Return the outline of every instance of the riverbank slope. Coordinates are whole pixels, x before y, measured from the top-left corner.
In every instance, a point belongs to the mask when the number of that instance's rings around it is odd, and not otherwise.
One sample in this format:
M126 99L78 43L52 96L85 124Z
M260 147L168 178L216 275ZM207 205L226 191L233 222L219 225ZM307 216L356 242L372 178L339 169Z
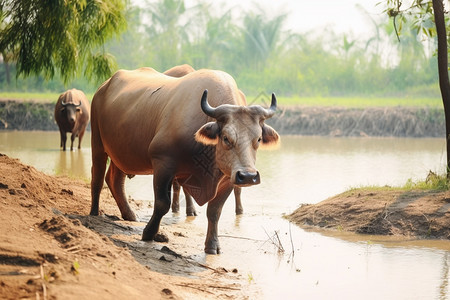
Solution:
M310 204L302 205L291 214L285 217L302 228L317 227L327 229L374 235L392 235L423 239L431 238L436 239L450 239L450 191L413 189L409 190L385 187L383 188L364 188L354 189L332 197L316 204Z
M0 222L0 299L257 299L261 297L257 289L239 269L212 268L197 262L184 253L203 253L202 244L204 232L197 234L189 225L163 224L161 229L170 237L168 243L142 242L139 237L146 223L122 221L117 206L108 189L102 190L102 216L89 216L90 202L90 187L86 182L65 177L50 176L38 171L34 167L22 164L19 160L0 154L0 210L2 214ZM131 204L136 210L141 204L131 200Z

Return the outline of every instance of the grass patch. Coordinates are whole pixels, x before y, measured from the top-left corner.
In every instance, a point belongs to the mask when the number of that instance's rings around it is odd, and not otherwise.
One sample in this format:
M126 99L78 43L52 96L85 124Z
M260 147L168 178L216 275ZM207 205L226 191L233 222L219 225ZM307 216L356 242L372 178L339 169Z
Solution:
M425 180L421 180L413 181L412 179L408 179L406 183L402 186L367 186L353 187L343 193L351 193L357 191L368 191L372 192L383 191L389 191L402 190L406 191L417 190L429 190L442 191L449 190L450 186L445 174L437 174L431 171L430 171Z
M440 175L435 173L431 171L429 171L429 173L426 178L425 180L420 180L415 182L410 179L409 179L403 187L404 189L409 190L417 189L424 190L435 190L444 191L449 189L449 183L446 177L446 174L442 174Z
M408 107L427 107L442 108L443 106L441 98L388 98L356 97L308 97L304 98L296 97L277 97L278 103L282 106L304 105L305 106L331 106L359 108L362 107L393 107L397 106Z

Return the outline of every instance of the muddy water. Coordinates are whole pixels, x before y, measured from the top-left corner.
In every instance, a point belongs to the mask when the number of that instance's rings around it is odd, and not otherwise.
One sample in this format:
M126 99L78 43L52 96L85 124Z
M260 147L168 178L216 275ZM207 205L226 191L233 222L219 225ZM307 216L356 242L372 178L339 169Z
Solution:
M219 224L223 254L216 256L203 255L200 243L198 253L193 254L194 258L203 263L228 269L235 268L253 284L261 288L265 299L446 299L450 297L449 285L450 241L411 241L396 238L302 230L284 220L282 214L291 212L301 203L315 203L349 188L364 185L402 185L409 179L423 179L429 170L442 172L445 159L445 143L443 139L337 138L315 137L295 137L283 136L281 148L275 151L259 150L257 163L263 182L258 186L243 189L242 195L245 214L235 218L233 195L225 205L223 215ZM89 134L85 138L81 151L59 152L59 135L55 132L0 132L0 152L5 153L50 174L67 174L75 177L90 178L90 161ZM136 200L152 200L151 176L139 176L126 182L128 194ZM188 223L199 228L196 234L205 236L206 224L205 207L201 207L197 218L185 218L182 213L177 215L169 213L165 218L165 223ZM143 221L149 218L148 212L142 211L139 215Z

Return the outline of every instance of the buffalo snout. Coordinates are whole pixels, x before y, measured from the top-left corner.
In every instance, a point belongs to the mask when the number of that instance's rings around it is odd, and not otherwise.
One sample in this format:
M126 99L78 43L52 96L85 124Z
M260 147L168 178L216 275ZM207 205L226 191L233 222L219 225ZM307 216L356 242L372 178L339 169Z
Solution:
M258 171L254 172L244 171L238 171L236 172L235 181L235 185L240 186L242 186L255 185L260 183L260 176Z

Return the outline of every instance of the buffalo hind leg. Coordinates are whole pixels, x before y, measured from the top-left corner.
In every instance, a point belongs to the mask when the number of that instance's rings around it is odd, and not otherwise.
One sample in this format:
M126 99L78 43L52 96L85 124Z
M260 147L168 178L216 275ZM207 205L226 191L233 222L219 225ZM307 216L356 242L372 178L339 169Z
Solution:
M175 179L173 182L173 196L171 208L173 213L178 213L180 204L179 202L179 198L181 187L178 181Z
M118 206L122 216L124 220L132 221L136 221L136 216L129 204L126 198L125 189L125 178L127 174L123 173L111 160L109 168L107 172L105 180Z
M234 187L235 203L235 213L236 215L240 215L243 214L243 207L241 201L241 187L236 186Z
M91 184L91 208L90 215L99 215L99 203L100 195L103 185L105 177L106 166L107 158L107 154L103 152L97 153L93 148L92 156L92 160L91 177L92 175Z
M173 182L173 196L171 208L173 213L178 213L180 204L179 197L181 189L181 186L177 180L175 179ZM189 216L197 216L197 214L192 197L188 193L183 187L183 191L185 195L186 203L186 215Z
M157 167L157 163L153 163L154 169L153 183L154 193L154 208L152 216L150 220L143 231L142 240L147 241L153 240L159 230L161 220L164 215L170 210L171 202L171 188L174 177L173 173L168 165L162 162L161 167Z
M191 195L183 188L183 191L185 195L186 203L186 215L189 216L197 216L197 213L195 208L193 199Z
M233 189L231 185L228 187L224 188L220 194L219 194L213 199L208 203L207 211L208 225L206 238L205 243L205 252L209 254L220 254L220 246L218 236L218 223L224 203L230 194Z

